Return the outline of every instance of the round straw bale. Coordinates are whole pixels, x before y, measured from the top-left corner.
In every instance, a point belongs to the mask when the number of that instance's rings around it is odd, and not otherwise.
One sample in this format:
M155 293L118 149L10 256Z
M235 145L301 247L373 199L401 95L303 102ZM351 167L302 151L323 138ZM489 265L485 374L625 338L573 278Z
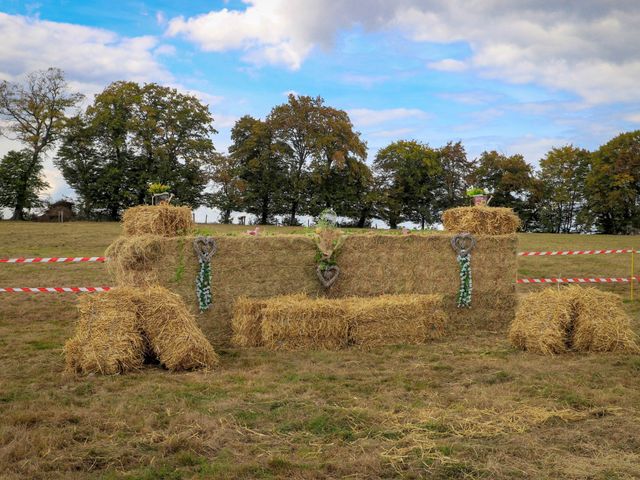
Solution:
M194 226L191 209L185 206L181 207L162 204L153 206L143 205L130 208L125 211L122 218L123 226L123 232L125 236L146 235L157 235L167 237L183 236L188 234L193 230Z
M442 216L443 225L447 231L458 233L466 232L474 234L497 235L511 234L517 231L521 223L520 219L510 208L494 207L485 207L476 206L472 207L463 207L453 208L445 211Z
M188 309L181 297L160 286L156 286L141 290L138 298L140 322L151 349L161 363L172 371L177 371L201 368L212 368L218 364L218 357L213 348L200 329L194 317Z
M144 362L146 347L146 342L139 325L137 317L137 309L134 296L125 289L116 288L108 292L90 294L81 297L79 303L79 316L75 336L66 343L64 349L67 369L81 374L96 373L111 375L141 368Z

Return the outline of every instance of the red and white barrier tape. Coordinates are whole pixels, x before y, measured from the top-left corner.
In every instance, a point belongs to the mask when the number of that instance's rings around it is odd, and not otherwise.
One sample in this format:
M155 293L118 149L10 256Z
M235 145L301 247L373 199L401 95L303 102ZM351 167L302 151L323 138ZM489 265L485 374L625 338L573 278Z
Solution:
M516 280L516 284L546 284L569 283L581 284L600 283L628 283L635 280L640 282L640 275L633 277L595 278L520 278ZM102 286L98 287L16 287L0 288L0 293L83 293L106 292L114 288L107 286Z
M521 278L517 279L516 283L521 284L536 284L559 283L576 283L580 284L589 283L628 283L632 281L640 281L640 277L636 276L637 277L624 277L602 278Z
M0 293L78 293L105 292L111 290L112 287L106 286L99 287L29 287L18 287L0 288Z
M18 258L0 258L0 263L66 263L89 262L105 262L107 257L101 256L96 257L44 257L26 258L22 257Z
M609 254L634 253L639 253L633 249L609 249L607 250L587 250L565 251L522 252L518 252L518 256L559 256L582 255Z

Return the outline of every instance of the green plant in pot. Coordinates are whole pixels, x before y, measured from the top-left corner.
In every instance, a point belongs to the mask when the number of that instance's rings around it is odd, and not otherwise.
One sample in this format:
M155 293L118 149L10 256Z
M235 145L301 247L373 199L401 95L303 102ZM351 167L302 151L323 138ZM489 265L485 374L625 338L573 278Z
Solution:
M170 186L157 182L155 183L151 183L148 190L152 197L152 205L169 204L173 198L173 194L170 193Z
M466 190L467 196L471 198L474 206L485 206L489 203L490 199L487 195L488 195L485 189L477 187L472 187Z

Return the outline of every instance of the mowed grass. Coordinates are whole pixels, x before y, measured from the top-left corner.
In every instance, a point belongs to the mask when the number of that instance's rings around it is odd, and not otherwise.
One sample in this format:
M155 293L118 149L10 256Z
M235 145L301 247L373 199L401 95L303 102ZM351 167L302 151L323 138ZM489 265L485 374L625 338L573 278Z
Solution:
M92 376L77 379L63 374L62 346L74 329L76 296L69 294L0 294L0 479L44 478L171 479L204 478L532 478L611 479L640 478L640 356L613 354L545 357L514 351L502 335L480 333L472 337L454 337L428 345L380 348L370 351L288 353L246 348L221 351L222 366L214 372L175 374L151 367L139 373L112 377ZM0 257L100 255L121 229L111 223L41 224L0 222ZM103 264L66 264L62 265L0 265L0 286L86 286L111 284ZM630 255L610 255L561 258L522 258L520 276L628 276ZM639 237L522 234L519 250L640 248ZM633 319L634 330L640 332L640 302L624 304ZM209 230L240 235L247 227L201 226ZM611 287L628 300L628 286ZM278 232L302 231L298 229L273 229Z

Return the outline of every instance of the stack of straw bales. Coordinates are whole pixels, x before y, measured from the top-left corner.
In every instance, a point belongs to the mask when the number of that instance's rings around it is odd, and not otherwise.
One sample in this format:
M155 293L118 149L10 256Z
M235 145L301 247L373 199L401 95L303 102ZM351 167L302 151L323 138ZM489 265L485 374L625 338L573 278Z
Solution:
M478 206L472 207L460 207L447 210L443 213L442 219L444 227L447 231L459 233L465 232L480 235L502 235L515 233L520 226L521 222L518 216L510 208Z
M235 303L233 325L234 331L233 342L239 346L265 346L271 349L295 350L300 349L340 349L351 345L365 347L399 344L420 344L443 336L447 316L443 310L443 295L386 295L372 298L356 297L338 299L312 298L299 294L271 298L266 300L253 300L244 298Z
M509 337L513 345L524 350L545 354L557 354L571 351L584 352L639 352L637 337L631 328L629 318L623 310L619 297L615 294L587 287L570 286L558 290L550 288L524 296L517 310L516 317L510 328Z
M110 375L140 369L148 357L155 357L163 365L171 371L189 370L199 368L211 368L218 363L218 358L211 345L204 336L181 298L162 287L139 289L127 287L114 289L108 292L83 296L79 303L80 316L74 337L67 341L64 350L68 370L79 374L98 373Z
M125 211L123 215L123 227L124 235L128 236L151 235L158 235L166 237L174 237L188 234L193 230L194 224L192 218L192 210L188 207L179 207L166 204L154 205L156 206L143 205L130 208Z
M331 298L364 297L371 301L381 295L442 294L450 332L506 331L515 314L516 300L515 282L517 261L516 253L517 235L475 235L477 244L472 253L472 269L474 286L472 309L459 309L456 305L459 276L456 254L451 247L451 234L437 233L426 235L406 235L354 234L347 237L337 258L341 269L340 277L327 293L316 277L316 247L311 237L300 235L251 237L247 236L216 236L217 250L211 264L213 304L210 309L198 315L198 320L207 336L215 346L227 347L231 344L233 307L241 296L253 300L266 300L271 297L303 293L311 297L327 297ZM192 310L198 306L194 285L198 270L198 261L192 247L193 237L169 238L158 236L120 238L110 248L108 265L118 284L138 287L159 284L181 295ZM255 342L255 334L246 332L248 345ZM246 327L257 331L249 322Z

